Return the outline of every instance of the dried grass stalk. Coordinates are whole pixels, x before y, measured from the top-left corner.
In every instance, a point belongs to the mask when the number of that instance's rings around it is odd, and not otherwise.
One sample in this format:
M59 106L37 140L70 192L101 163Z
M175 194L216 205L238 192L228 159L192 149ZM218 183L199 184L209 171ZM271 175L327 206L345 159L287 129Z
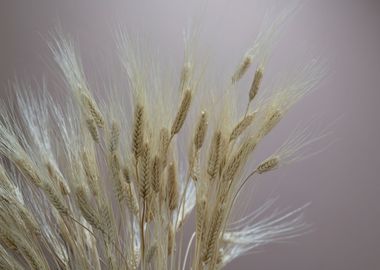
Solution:
M170 211L174 211L178 206L179 201L178 186L178 181L177 176L176 167L174 163L170 163L168 167L167 187L167 195L166 195L168 202L168 206Z
M238 137L251 125L255 118L255 113L251 114L246 115L237 125L236 125L231 133L230 138L230 142L234 140Z
M207 172L211 180L212 180L216 177L219 167L219 165L221 161L221 157L222 143L223 145L222 139L222 135L221 131L216 131L213 136L210 147L209 152L209 157L208 161Z
M204 142L206 134L208 122L207 124L207 115L205 111L202 111L200 118L197 125L196 130L194 137L194 143L196 150L199 150L202 146Z
M276 168L279 164L279 158L275 156L276 157L272 157L264 161L257 167L256 171L260 174L267 172Z
M171 136L173 136L179 132L185 120L189 110L191 101L192 99L192 93L190 89L188 89L184 92L180 106L177 113L174 121L172 125L171 132Z
M97 127L103 128L104 126L104 119L96 104L96 103L92 97L91 97L83 91L81 91L81 97L82 103L87 113L96 124Z
M252 57L250 55L246 55L243 60L241 64L240 64L235 72L232 77L232 83L234 84L242 78L247 71L251 65L252 61Z
M263 68L258 68L255 73L255 75L252 83L250 88L249 95L249 102L250 102L254 99L258 92L258 90L259 90L263 75Z
M145 201L148 201L149 197L151 194L151 172L150 147L148 143L144 143L142 147L142 156L140 170L140 174L141 176L139 180L139 190L141 198Z
M151 184L152 182L152 187L155 193L158 193L160 189L161 179L161 163L160 159L158 155L155 155L152 162L152 171L151 178L152 176Z
M141 155L144 138L144 108L142 105L138 104L135 109L134 118L133 130L132 143L132 150L134 154L134 155L136 162Z

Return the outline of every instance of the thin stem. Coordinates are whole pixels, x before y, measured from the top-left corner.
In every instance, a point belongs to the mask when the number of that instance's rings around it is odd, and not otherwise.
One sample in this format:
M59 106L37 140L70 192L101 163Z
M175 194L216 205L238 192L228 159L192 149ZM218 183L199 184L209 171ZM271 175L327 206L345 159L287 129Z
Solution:
M249 179L251 177L258 171L255 170L249 174L242 183L235 194L231 202L230 207L229 207L227 212L226 219L224 226L223 232L224 232L227 222L229 216L233 206L240 192L246 183Z
M192 243L196 234L195 232L194 232L191 237L191 238L187 247L186 253L184 259L182 270L185 270L186 265L188 256L189 254Z
M247 104L244 116L245 118L248 112L249 108L249 107L251 103L251 102L250 100Z
M96 238L95 234L88 228L84 225L78 221L73 217L69 215L67 216L70 218L76 223L82 227L86 230L95 238ZM110 242L114 245L115 249L119 252L125 262L127 262L127 260L124 256L124 255L118 247L114 241L110 240Z
M144 199L143 203L143 207L142 216L140 224L141 236L141 260L142 270L146 269L145 268L145 244L144 227L145 212L146 208L146 202Z

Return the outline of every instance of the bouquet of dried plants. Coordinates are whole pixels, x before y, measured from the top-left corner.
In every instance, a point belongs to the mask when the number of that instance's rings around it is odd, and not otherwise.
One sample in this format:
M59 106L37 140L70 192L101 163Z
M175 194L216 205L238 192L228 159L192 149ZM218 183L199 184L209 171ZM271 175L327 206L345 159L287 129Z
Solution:
M92 91L72 42L61 35L54 35L49 44L51 51L69 90L62 100L48 92L46 84L40 85L38 91L32 93L31 84L13 83L12 87L16 93L15 108L1 101L0 143L0 269L221 269L234 259L270 242L287 239L303 233L308 229L302 218L303 207L292 211L267 214L274 201L269 201L255 211L237 219L233 213L239 205L239 197L247 182L265 173L304 157L303 148L325 135L307 128L298 128L276 151L260 162L254 162L252 157L257 147L282 119L291 106L315 87L323 74L320 63L314 61L276 85L262 89L267 77L265 70L271 45L285 16L281 16L259 34L253 47L247 51L234 72L223 86L211 83L205 68L195 56L195 35L187 35L183 64L177 75L165 73L167 67L160 67L140 44L122 32L117 33L117 48L129 85L120 91L111 88L97 97ZM243 78L251 81L249 89L240 90ZM246 102L242 105L239 92L244 93ZM184 229L193 233L188 237Z

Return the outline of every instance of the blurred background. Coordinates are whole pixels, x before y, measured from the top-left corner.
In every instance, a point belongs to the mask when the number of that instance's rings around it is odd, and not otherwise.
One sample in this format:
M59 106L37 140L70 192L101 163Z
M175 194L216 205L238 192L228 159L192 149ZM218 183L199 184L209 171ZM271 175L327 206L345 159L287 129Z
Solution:
M333 270L380 269L380 178L378 173L380 166L380 115L379 111L380 95L380 0L333 0L327 1L309 0L303 2L301 9L284 25L282 33L276 42L263 84L270 82L271 75L283 70L291 70L296 64L307 64L314 57L321 57L328 60L327 77L313 94L309 95L292 109L270 140L277 144L287 136L298 122L308 122L316 115L328 124L338 119L332 128L334 144L320 154L301 162L266 175L258 185L258 198L251 201L252 210L267 197L280 196L276 204L279 208L296 207L312 202L306 211L305 221L313 225L313 232L287 242L268 245L231 263L226 269L253 269L268 270L283 269ZM61 91L47 44L50 32L57 28L74 39L82 57L89 79L100 80L99 74L113 73L115 47L114 34L118 26L146 37L152 47L159 50L164 64L181 63L183 54L183 31L194 21L200 25L201 32L199 42L205 53L217 67L216 74L230 74L247 49L252 45L266 11L272 10L274 14L291 3L286 1L240 0L229 1L225 0L191 1L179 0L107 0L0 0L0 97L5 98L9 93L8 83L16 77L22 80L41 80L44 75L53 91Z

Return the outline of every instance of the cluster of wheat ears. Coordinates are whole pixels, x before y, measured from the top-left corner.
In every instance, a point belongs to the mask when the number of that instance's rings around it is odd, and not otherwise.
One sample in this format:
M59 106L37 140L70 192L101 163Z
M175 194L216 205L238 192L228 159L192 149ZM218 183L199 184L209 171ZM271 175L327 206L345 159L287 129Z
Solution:
M239 201L239 195L246 183L262 174L304 157L301 150L324 135L311 133L309 128L299 128L273 153L261 162L253 162L252 155L259 144L275 127L294 103L316 86L322 74L320 65L315 61L273 86L262 89L270 44L276 32L276 27L283 21L277 20L266 30L261 32L254 45L246 54L224 86L210 84L202 65L198 65L194 54L193 35L188 35L182 67L176 76L165 74L146 52L129 37L119 32L117 41L119 54L129 85L120 91L109 90L96 98L85 77L81 63L70 40L56 34L51 40L50 47L69 90L60 100L46 90L46 84L39 85L40 91L32 92L32 85L16 82L11 85L16 94L16 107L1 101L0 137L0 269L221 269L234 259L261 245L302 234L307 228L302 217L302 209L265 215L274 201L269 201L255 211L242 217L232 218ZM246 103L242 106L238 98L242 81L245 77L251 82L248 90L244 92ZM184 225L193 234L187 238Z

